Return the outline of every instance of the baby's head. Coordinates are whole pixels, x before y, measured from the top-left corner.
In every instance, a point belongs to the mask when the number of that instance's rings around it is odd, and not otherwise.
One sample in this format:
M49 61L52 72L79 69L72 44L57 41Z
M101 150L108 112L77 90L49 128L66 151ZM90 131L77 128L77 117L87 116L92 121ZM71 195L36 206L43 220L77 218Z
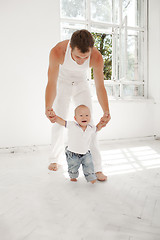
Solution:
M77 122L79 125L83 127L88 125L90 121L91 117L90 110L87 106L83 105L79 105L75 110L75 114L74 118Z

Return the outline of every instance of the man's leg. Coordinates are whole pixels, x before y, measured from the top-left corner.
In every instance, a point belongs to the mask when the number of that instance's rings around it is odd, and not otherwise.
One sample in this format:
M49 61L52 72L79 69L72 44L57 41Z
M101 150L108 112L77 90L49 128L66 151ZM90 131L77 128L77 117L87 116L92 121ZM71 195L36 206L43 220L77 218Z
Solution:
M52 127L51 142L51 148L52 148L49 159L50 163L51 164L47 167L51 170L56 171L58 168L58 163L63 159L65 159L64 148L64 134L65 128L62 126L56 123L54 123ZM66 120L68 113L69 106L70 100L70 94L71 88L67 84L59 82L58 85L57 91L57 95L55 101L53 105L53 109L57 115L65 120Z
M102 161L99 148L98 149L98 145L97 138L96 133L92 139L90 146L90 150L91 152L94 165L95 172L97 177L97 180L101 181L105 181L107 180L107 176L104 175L102 171Z
M58 168L58 163L60 163L61 159L64 158L63 151L64 153L64 131L63 126L61 126L56 123L52 126L51 147L51 151L49 159L50 163L49 168L48 166L49 170L51 170L56 171Z
M86 82L83 83L83 84L75 86L74 94L73 99L76 107L79 105L83 104L87 106L90 110L92 116L92 104L90 91L87 80ZM104 175L102 171L102 161L100 153L98 146L96 135L95 135L94 139L93 137L91 142L90 149L91 153L93 162L96 175L97 176L97 180L101 181L105 181L107 180L107 176ZM92 123L92 120L91 121Z

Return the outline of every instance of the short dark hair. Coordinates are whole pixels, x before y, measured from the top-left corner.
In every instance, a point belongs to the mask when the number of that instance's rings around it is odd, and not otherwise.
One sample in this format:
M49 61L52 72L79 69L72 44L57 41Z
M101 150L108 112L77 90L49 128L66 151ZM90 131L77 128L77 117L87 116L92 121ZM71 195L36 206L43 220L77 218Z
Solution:
M94 44L94 40L90 32L85 29L81 29L83 30L78 30L73 33L71 38L70 45L72 49L72 50L76 47L83 53L85 53L89 51L89 48L93 48Z

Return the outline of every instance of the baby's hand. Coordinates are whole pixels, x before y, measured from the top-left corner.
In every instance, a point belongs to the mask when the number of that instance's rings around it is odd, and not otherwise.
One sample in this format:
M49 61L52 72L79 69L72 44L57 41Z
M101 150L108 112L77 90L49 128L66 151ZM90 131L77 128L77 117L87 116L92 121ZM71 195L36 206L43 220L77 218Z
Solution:
M96 125L97 131L99 131L103 128L103 124L100 122Z

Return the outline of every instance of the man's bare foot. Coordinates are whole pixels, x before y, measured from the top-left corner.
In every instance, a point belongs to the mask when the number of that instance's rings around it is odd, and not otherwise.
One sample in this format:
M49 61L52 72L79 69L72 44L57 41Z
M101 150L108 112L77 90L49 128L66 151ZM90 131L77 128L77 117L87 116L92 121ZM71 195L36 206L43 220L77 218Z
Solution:
M92 182L90 183L94 184L96 181L96 179L89 182Z
M74 178L69 179L74 182L77 182L77 180L78 179Z
M53 171L57 171L58 169L58 164L56 163L50 163L50 165L48 167L49 170Z
M101 172L96 172L97 180L100 181L106 181L107 180L107 176L106 176Z

